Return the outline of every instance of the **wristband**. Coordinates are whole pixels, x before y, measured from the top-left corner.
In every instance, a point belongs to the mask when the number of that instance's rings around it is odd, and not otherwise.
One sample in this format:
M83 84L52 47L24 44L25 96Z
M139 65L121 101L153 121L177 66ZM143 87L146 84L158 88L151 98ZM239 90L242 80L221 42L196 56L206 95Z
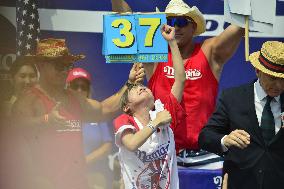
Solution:
M153 125L151 120L147 125L148 127L152 129L153 133L154 131L155 133L156 129Z
M127 88L131 88L134 84L130 83L128 79L125 84Z

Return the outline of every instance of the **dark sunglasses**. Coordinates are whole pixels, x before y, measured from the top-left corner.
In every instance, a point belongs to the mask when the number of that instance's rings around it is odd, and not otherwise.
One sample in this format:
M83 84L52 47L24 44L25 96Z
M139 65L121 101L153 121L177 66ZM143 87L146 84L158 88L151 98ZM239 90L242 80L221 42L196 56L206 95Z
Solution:
M56 71L60 72L64 71L68 71L72 69L73 68L73 64L66 64L58 62L51 62L51 63L54 67Z
M79 88L83 91L88 91L89 90L89 86L88 86L84 84L71 83L70 86L73 90L78 90Z
M193 23L193 21L187 18L183 17L174 17L172 18L167 18L167 24L172 27L176 27L175 26L182 28L180 27L184 27L186 26L190 23Z

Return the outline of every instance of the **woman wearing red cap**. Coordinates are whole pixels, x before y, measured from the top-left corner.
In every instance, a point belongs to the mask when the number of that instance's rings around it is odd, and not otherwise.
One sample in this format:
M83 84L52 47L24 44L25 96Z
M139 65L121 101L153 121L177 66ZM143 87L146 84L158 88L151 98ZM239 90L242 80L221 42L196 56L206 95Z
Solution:
M112 137L110 131L106 122L102 122L98 123L83 123L82 132L83 136L84 152L86 156L86 160L88 168L88 179L89 187L92 189L99 187L102 188L111 188L110 183L112 182L107 182L106 179L112 177L110 170L108 166L108 156L112 148ZM91 97L92 90L91 83L91 77L89 73L85 69L81 68L73 68L68 74L66 81L68 88L79 93L83 96L87 98Z

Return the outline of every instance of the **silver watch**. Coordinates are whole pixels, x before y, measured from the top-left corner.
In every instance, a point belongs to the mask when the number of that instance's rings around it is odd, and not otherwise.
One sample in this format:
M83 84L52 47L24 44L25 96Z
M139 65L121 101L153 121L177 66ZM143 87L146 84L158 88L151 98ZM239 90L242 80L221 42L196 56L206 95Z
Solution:
M152 123L152 121L150 121L147 125L148 127L152 129L153 133L154 131L155 133L156 129Z

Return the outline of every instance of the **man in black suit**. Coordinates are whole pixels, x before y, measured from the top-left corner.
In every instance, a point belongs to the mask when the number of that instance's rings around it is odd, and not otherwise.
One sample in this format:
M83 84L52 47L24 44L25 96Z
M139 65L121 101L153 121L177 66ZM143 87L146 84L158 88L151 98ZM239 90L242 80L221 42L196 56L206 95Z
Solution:
M201 148L220 155L224 155L225 159L224 164L224 172L228 173L228 189L284 189L284 134L283 119L280 112L284 112L284 42L268 41L263 44L261 50L250 55L250 61L255 68L258 80L252 83L223 91L221 95L216 109L206 126L203 129L199 136L199 144Z

